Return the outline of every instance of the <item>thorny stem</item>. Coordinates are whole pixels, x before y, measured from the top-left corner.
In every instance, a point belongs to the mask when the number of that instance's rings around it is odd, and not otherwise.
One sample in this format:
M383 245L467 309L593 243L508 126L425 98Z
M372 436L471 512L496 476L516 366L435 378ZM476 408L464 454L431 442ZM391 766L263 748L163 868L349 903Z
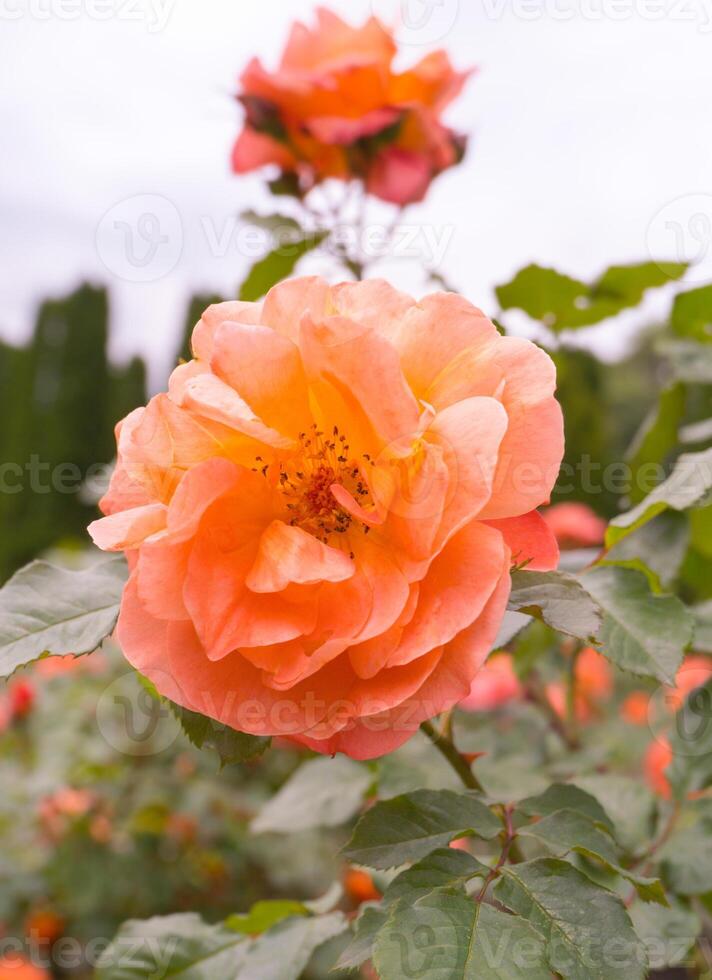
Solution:
M505 806L503 812L505 824L504 842L500 856L496 864L490 871L485 881L481 890L475 900L478 903L483 901L489 888L492 883L500 874L501 870L508 861L516 836L513 826L512 819L513 806Z
M460 778L466 788L480 792L484 792L483 787L473 772L471 767L466 758L459 751L452 740L435 728L431 722L426 721L421 724L421 731L428 737L435 747L449 763Z

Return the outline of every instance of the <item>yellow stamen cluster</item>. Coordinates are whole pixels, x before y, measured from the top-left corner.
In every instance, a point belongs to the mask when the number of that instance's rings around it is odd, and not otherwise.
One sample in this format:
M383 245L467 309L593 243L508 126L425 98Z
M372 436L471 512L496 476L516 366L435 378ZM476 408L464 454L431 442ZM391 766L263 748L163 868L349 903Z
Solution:
M362 506L369 501L369 489L362 476L359 462L350 456L350 448L346 436L335 426L330 437L313 424L309 431L299 434L300 448L294 461L279 464L278 484L285 497L290 525L300 527L312 534L324 543L328 543L331 534L346 534L354 520L353 516L338 504L331 491L332 484L342 485ZM369 455L364 453L362 458L367 464L374 465ZM260 467L265 477L269 471L269 465ZM362 523L363 533L368 533L369 527Z

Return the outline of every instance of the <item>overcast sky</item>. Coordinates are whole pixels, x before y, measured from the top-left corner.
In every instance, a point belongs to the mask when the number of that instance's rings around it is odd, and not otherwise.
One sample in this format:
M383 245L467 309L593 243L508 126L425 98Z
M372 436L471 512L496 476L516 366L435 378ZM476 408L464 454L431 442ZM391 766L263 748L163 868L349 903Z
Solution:
M0 296L0 334L18 340L27 336L39 298L64 294L84 278L111 286L113 346L117 359L139 350L150 357L155 381L171 358L187 298L196 289L232 293L250 261L233 219L244 207L269 208L259 177L236 178L229 173L229 156L240 118L232 97L240 69L254 53L273 66L293 18L308 18L317 4L301 0L0 0ZM474 135L465 163L437 180L426 203L411 210L408 221L445 251L441 268L473 302L494 313L493 287L532 259L587 278L612 261L696 257L702 260L692 279L712 278L712 42L712 0L402 0L408 24L401 29L403 65L436 46L446 46L457 66L478 65L479 72L450 112L451 123ZM393 19L401 0L333 0L328 4L355 22L374 12ZM157 227L161 243L151 263L127 263L122 233L134 229L149 239ZM603 330L608 350L614 351L627 331L626 319ZM400 286L417 287L405 263L386 268ZM136 225L146 213L155 214L158 225Z

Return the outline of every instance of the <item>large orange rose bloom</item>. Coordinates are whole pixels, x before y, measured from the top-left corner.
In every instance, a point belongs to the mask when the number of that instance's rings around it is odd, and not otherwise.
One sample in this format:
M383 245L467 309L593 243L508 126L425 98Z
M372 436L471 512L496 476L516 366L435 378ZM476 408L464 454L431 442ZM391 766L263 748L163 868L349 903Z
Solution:
M245 732L295 737L320 751L370 759L406 741L421 721L461 701L495 640L509 595L511 564L530 561L529 568L552 569L559 559L555 540L534 509L548 498L563 452L562 415L554 396L555 370L547 354L526 340L502 337L482 313L456 294L434 294L417 303L380 280L331 286L319 278L301 278L275 286L262 303L229 302L208 308L192 335L194 359L176 368L168 388L118 425L118 465L91 535L101 549L126 552L132 573L124 594L117 635L127 657L167 697Z
M306 189L325 178L362 179L372 194L399 205L422 199L433 177L462 159L466 141L441 123L442 112L460 91L470 72L456 73L444 51L431 52L405 73L396 72L392 65L397 49L392 34L374 17L361 28L352 28L329 10L318 9L316 26L312 31L300 23L294 25L277 72L267 72L257 58L251 61L241 77L240 99L246 110L245 126L234 147L232 160L234 172L243 173L273 163L285 172L297 173Z

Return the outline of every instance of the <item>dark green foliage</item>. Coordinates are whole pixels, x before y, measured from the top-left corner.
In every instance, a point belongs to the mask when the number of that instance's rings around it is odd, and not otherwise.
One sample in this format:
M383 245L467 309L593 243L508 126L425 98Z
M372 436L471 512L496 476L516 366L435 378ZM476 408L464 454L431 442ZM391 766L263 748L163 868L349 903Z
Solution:
M113 429L116 420L146 400L144 363L137 357L124 368L112 368L107 360L108 306L106 291L84 284L65 299L45 301L40 308L32 340L24 349L0 345L0 408L4 422L0 432L0 525L4 529L0 545L0 580L5 580L15 569L58 541L85 540L85 528L95 514L93 501L81 492L85 480L111 461L115 451Z

